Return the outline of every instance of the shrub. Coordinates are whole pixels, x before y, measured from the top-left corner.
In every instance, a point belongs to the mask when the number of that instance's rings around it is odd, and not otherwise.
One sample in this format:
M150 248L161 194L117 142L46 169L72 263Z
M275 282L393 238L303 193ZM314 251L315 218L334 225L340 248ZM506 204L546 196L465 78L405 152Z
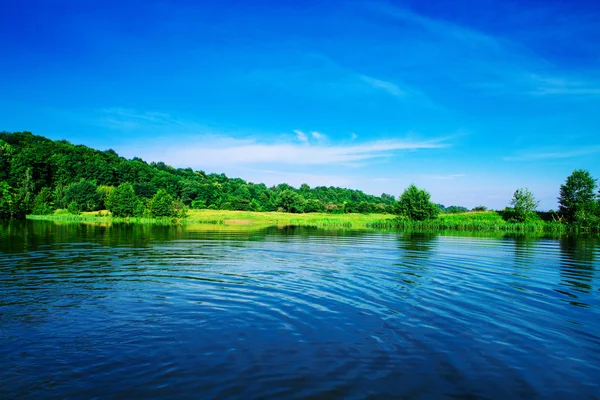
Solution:
M418 189L415 185L410 185L402 194L397 204L396 213L409 219L418 221L437 218L440 210L435 204L430 201L430 194L425 190Z
M78 215L82 212L78 203L74 201L73 201L68 205L67 210L70 214L77 215Z
M138 207L139 200L135 193L131 184L126 182L113 189L110 193L105 202L108 210L116 217L129 217L134 216Z
M176 212L173 206L173 198L165 189L160 189L152 198L149 204L149 212L152 217L176 217Z

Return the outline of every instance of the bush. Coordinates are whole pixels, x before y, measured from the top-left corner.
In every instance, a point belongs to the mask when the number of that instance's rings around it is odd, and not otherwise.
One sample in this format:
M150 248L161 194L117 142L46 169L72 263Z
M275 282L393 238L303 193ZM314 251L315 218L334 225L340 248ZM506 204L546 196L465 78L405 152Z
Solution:
M418 189L415 185L410 185L402 194L397 204L396 213L402 216L404 216L411 220L420 221L430 219L435 219L438 215L440 211L436 205L430 201L430 194L425 190Z
M70 214L77 215L81 214L81 210L79 205L77 202L73 201L68 205L67 210L69 213Z
M114 217L129 217L134 216L138 207L139 200L135 193L131 183L123 183L111 191L105 202L108 209Z
M165 189L160 189L152 198L149 204L149 212L152 217L176 217L176 212L173 205L173 198Z
M34 199L32 213L39 215L45 215L52 214L54 210L53 205L52 207L53 201L53 193L51 189L45 186L40 192Z
M100 204L100 198L95 183L81 178L79 182L70 184L65 188L64 195L64 200L68 205L73 202L77 203L80 210L83 211L93 211L97 210Z

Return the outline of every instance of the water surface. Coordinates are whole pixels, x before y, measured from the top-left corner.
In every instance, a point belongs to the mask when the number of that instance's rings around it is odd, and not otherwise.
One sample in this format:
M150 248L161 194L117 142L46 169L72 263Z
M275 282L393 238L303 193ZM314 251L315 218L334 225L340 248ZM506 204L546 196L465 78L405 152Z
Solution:
M243 229L77 224L32 221L0 224L0 398L393 398L600 398L600 242L595 238L474 237L364 231L328 231L304 228Z

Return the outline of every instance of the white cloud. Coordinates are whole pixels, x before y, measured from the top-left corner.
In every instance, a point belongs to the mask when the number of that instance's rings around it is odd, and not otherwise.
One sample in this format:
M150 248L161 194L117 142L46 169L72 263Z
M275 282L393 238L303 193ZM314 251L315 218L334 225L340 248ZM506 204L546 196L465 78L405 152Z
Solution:
M198 145L189 144L180 147L166 144L159 147L155 146L144 148L136 147L134 151L144 159L151 161L162 161L175 166L187 166L205 168L210 167L215 169L227 165L245 165L273 163L283 165L350 165L360 161L369 161L397 155L399 152L441 148L449 146L444 139L425 140L421 141L409 140L389 140L375 141L352 145L334 145L316 144L308 147L304 144L284 143L264 143L248 140L239 140L228 137L219 137L211 136L210 141L202 137L196 137ZM296 130L298 138L305 137L299 134Z
M308 136L303 132L299 130L294 130L293 132L297 135L297 139L302 142L304 143L308 143Z
M400 97L404 97L407 93L400 88L400 87L393 83L368 76L364 75L359 75L359 78L370 86L374 88L382 90L394 96Z
M314 130L311 134L315 140L316 139L317 141L321 141L325 139L326 139L326 135L323 134L319 132L315 131Z

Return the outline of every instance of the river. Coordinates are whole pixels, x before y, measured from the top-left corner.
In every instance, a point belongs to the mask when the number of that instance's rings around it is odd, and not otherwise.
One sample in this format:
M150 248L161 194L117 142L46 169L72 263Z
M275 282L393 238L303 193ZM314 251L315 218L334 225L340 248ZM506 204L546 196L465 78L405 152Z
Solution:
M297 227L253 229L248 227L63 224L44 221L0 222L0 398L119 398L237 398L241 399L362 398L468 398L473 399L600 398L600 240L587 237L452 236L384 231L323 230Z

